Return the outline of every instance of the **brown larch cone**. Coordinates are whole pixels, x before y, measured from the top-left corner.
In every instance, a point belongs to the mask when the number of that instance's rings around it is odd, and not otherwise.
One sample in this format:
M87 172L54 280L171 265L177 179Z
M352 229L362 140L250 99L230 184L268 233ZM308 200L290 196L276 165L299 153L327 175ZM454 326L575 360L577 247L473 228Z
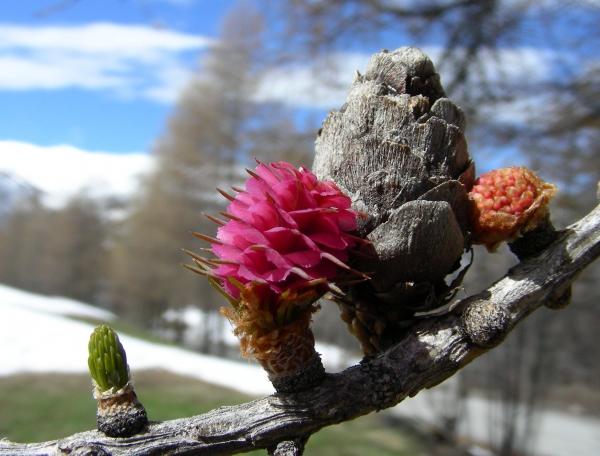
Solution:
M358 259L353 266L360 271L373 273L370 281L346 288L347 299L337 299L350 330L359 340L365 354L372 354L387 348L400 339L416 313L431 311L443 305L461 283L466 267L448 284L446 275L460 270L461 255L470 247L469 221L472 203L467 195L474 181L474 165L468 153L464 133L466 122L463 112L446 97L433 64L425 54L413 47L404 47L391 52L383 51L372 56L364 75L357 74L351 86L347 101L340 111L330 111L317 138L313 170L320 179L330 179L352 198L352 209L369 216L358 224L357 235L372 242L359 249L371 259Z

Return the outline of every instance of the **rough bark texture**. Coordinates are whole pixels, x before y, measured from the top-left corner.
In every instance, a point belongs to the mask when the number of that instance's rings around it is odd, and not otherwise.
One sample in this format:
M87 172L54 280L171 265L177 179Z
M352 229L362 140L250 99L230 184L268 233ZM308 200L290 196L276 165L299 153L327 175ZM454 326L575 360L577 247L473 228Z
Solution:
M529 259L509 270L506 276L481 293L462 300L452 311L442 316L426 318L411 328L403 339L384 353L364 359L361 363L338 374L329 374L320 386L304 393L271 395L240 406L218 408L204 415L166 422L151 422L138 435L128 438L109 438L97 431L90 431L59 440L36 444L16 444L4 440L0 442L0 455L132 455L185 454L212 455L240 453L260 448L271 448L276 455L274 446L283 441L299 441L297 436L308 436L321 428L392 406L424 389L434 386L445 380L474 359L500 343L513 328L533 311L545 305L551 307L583 270L600 256L600 205L586 217L563 232L557 241L537 256Z
M120 390L113 394L102 393L99 387L94 388L94 398L98 400L97 417L97 425L99 430L108 436L113 437L124 437L133 435L139 432L145 425L148 421L146 411L143 405L139 401L133 387L133 382L130 380L127 385Z
M351 286L346 290L349 300L339 302L343 318L350 330L360 341L364 354L371 355L386 349L402 337L403 329L416 312L429 311L446 303L446 299L460 284L462 274L448 286L445 277L459 268L461 256L470 246L470 228L472 204L467 195L474 181L474 165L468 154L464 133L466 122L463 112L446 97L433 63L424 53L413 47L404 47L391 52L383 51L372 56L364 75L356 74L345 105L338 111L330 111L319 133L313 170L320 179L333 181L352 198L353 208L367 216L359 225L357 234L373 243L360 249L371 259L358 259L353 267L364 272L372 272L372 279L367 283Z
M370 216L361 228L361 235L371 236L385 272L402 266L403 248L428 278L411 286L405 277L390 278L386 273L370 292L359 290L349 294L367 305L376 304L414 303L408 312L412 319L385 350L338 374L326 374L321 385L300 393L279 393L237 406L220 408L200 416L165 422L150 422L134 437L110 438L98 431L89 431L58 440L35 444L20 444L0 440L0 455L213 455L242 453L263 447L272 455L300 455L308 438L322 428L393 406L424 389L439 384L477 357L498 345L519 322L540 307L561 308L568 302L569 287L581 271L600 256L600 206L583 219L558 235L555 241L537 254L530 255L487 290L460 301L445 314L420 318L413 315L420 307L418 295L434 288L433 306L439 304L438 286L447 272L432 271L441 263L417 257L431 251L431 242L438 249L448 249L454 256L468 247L468 234L460 216L465 204L465 182L472 179L473 168L463 138L464 116L445 96L431 63L418 49L406 48L390 53L376 54L365 77L358 77L345 108L327 118L319 143L329 134L328 147L319 146L316 170L322 178L331 178L351 193L357 208ZM401 183L422 193L416 201L404 199ZM429 238L442 228L452 239L437 243ZM357 322L357 309L351 300L348 306L349 325ZM358 175L345 165L351 159L364 173L361 179L351 179ZM361 327L377 334L381 321L374 319ZM415 237L415 231L424 230L425 235ZM415 299L400 302L399 297ZM354 108L359 117L350 115Z

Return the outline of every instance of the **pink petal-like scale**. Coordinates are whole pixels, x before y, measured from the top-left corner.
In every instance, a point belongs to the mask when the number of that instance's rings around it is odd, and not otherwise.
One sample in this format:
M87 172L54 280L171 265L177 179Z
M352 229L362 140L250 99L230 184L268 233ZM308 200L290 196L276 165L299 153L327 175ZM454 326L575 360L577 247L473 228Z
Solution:
M251 176L246 182L245 190L235 189L236 194L226 210L232 219L218 229L217 238L224 245L212 244L212 250L219 259L237 262L217 265L210 273L221 278L221 285L234 299L239 299L240 289L227 278L230 277L245 286L251 283L260 299L267 299L271 308L283 291L292 289L298 292L305 287L322 287L323 293L329 288L328 282L336 278L348 259L348 250L356 244L354 238L346 233L355 229L357 213L351 210L351 201L332 181L320 182L305 166L298 169L287 163L281 162L267 164L259 162L255 172L249 172ZM270 310L277 312L276 306Z
M235 246L242 250L254 244L266 244L267 240L261 232L252 226L244 222L240 222L233 219L224 226L219 228L217 232L217 238L227 243Z

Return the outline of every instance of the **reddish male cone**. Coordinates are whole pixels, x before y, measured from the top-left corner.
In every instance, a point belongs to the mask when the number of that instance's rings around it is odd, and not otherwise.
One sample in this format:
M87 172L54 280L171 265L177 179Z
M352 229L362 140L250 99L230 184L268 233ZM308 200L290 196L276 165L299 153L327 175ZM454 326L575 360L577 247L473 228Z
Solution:
M550 220L549 202L555 195L557 190L555 186L544 181L532 171L524 167L510 167L491 171L480 176L468 196L475 202L472 219L473 243L485 245L489 252L495 252L500 243L507 241L509 248L521 261L537 254L555 241L559 235ZM546 302L546 306L555 310L562 309L571 302L571 287L553 301Z
M495 252L498 246L504 241L509 242L515 241L523 234L536 228L548 213L549 201L556 195L556 187L542 180L532 171L524 167L509 167L491 171L480 176L476 181L469 195L476 205L474 213L472 229L474 243L485 245L489 252Z
M212 243L211 252L218 258L206 259L188 252L195 260L198 268L190 267L193 271L207 276L213 285L228 298L233 307L221 311L235 326L234 332L240 339L240 350L243 356L256 360L264 367L277 390L281 392L290 392L310 388L322 379L324 372L320 359L314 348L314 338L309 327L311 316L318 308L316 301L329 291L341 293L334 283L362 280L369 278L347 266L348 252L356 243L356 238L346 233L355 229L357 212L350 210L350 200L330 181L321 182L304 167L297 169L285 162L265 164L259 162L256 172L248 171L252 177L247 181L245 190L233 188L238 194L234 197L222 192L231 202L223 216L229 218L227 222L209 217L221 225L216 239L195 233L199 237Z

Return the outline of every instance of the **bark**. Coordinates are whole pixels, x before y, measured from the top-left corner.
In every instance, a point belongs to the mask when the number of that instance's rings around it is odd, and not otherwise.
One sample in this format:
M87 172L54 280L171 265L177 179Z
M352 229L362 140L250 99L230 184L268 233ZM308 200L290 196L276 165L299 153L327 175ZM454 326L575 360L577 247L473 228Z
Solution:
M529 256L488 289L458 302L447 311L418 317L411 313L416 323L404 329L396 342L383 352L366 357L357 365L337 374L326 374L321 385L300 393L279 393L233 407L222 407L203 415L165 422L149 422L135 437L111 438L97 431L89 431L58 440L35 444L20 444L0 440L0 455L201 455L224 455L263 449L274 455L301 455L305 444L311 435L323 428L396 405L404 399L444 381L473 360L501 343L514 327L535 310L544 306L557 310L565 305L571 284L584 269L600 256L600 205L587 216L558 235L555 241L537 254ZM362 235L385 226L384 247L397 250L404 240L394 214L405 206L395 196L408 177L422 176L415 184L419 200L434 208L443 200L456 216L460 214L465 174L471 179L472 166L463 143L464 117L444 96L433 69L414 49L393 53L416 64L401 67L399 80L390 65L374 66L373 75L365 79L357 78L354 89L360 89L359 84L372 89L369 94L355 98L361 107L368 98L371 107L385 106L381 113L390 114L394 109L417 108L417 112L405 117L405 142L398 150L408 158L408 149L415 151L414 163L434 163L427 172L395 177L402 164L393 163L383 174L372 170L371 181L346 179L341 185L352 190L354 204L362 203L370 218ZM357 140L366 137L360 132L371 131L365 146L372 147L364 160L378 160L379 148L372 145L379 140L392 145L396 144L393 126L383 118L381 125L370 115L349 119L346 127L332 128L332 124L351 112L353 105L351 101L339 114L331 114L318 143L321 157L315 164L321 178L327 177L329 171L338 173L334 180L349 170L341 166L343 151L362 152L339 145L324 151L325 138L330 137L330 144L336 145L336 132L347 131L347 137ZM378 203L377 196L369 186L378 183L387 206ZM461 252L466 243L460 223L456 232ZM430 241L426 238L412 253L418 257L429 253L416 249ZM428 151L437 151L439 161L427 158ZM443 131L447 141L431 141ZM403 303L393 292L389 297L393 303ZM380 53L383 62L390 61L386 53ZM400 93L414 88L418 93ZM372 110L358 109L364 115ZM442 178L451 184L436 182ZM431 106L430 113L420 112ZM455 159L445 161L444 155ZM416 170L427 168L415 165Z
M214 455L240 453L262 448L274 450L280 441L302 442L321 428L393 406L423 389L435 386L451 376L474 359L499 344L514 327L536 309L548 305L563 294L582 271L600 256L600 205L584 218L561 233L558 240L538 255L515 266L500 280L482 292L462 300L446 315L426 318L412 328L404 339L382 354L365 358L361 363L338 374L329 374L319 387L299 394L276 394L234 407L222 407L203 415L166 422L150 422L139 435L128 438L109 438L97 431L84 432L64 439L35 444L20 444L0 440L0 455L126 455L191 454Z

